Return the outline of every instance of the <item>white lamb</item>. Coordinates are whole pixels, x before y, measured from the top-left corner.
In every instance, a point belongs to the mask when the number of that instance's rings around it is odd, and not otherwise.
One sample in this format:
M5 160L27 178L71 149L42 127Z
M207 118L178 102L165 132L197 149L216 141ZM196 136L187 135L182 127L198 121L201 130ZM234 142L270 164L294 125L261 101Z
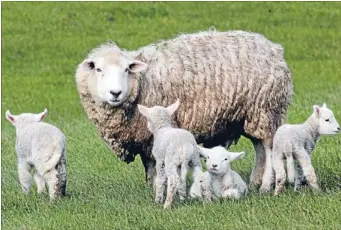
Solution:
M28 194L31 186L31 176L30 169L35 167L34 179L37 185L37 189L39 194L45 190L45 183L47 183L49 188L49 195L51 200L65 194L66 190L66 157L65 153L66 149L66 139L63 133L56 127L41 121L46 117L48 111L45 108L44 112L38 114L26 113L14 116L7 109L6 114L7 119L16 129L16 150L18 158L18 170L21 187L24 193Z
M277 195L283 191L285 180L286 182L286 174L284 166L284 158L286 158L288 178L289 183L295 183L295 190L299 189L302 181L305 177L309 185L314 189L319 190L317 180L314 169L311 163L311 153L315 147L320 135L328 135L340 133L340 128L331 110L327 108L326 104L323 104L322 108L316 105L313 106L313 114L302 124L285 124L280 127L275 134L273 141L273 151L272 155L273 161L273 168L275 172L276 182L275 195ZM297 160L299 165L295 166L294 160Z
M212 199L216 199L221 197L225 198L238 199L243 196L247 195L247 184L243 180L238 173L232 170L230 166L230 162L234 160L239 159L243 157L245 153L243 152L236 153L227 151L224 147L220 146L215 147L210 149L198 146L200 151L200 155L206 158L206 164L208 171L202 173L199 181L194 182L191 188L190 192L191 198L199 198L205 201L212 201Z
M167 197L164 206L165 209L170 208L175 194L178 191L181 201L187 197L186 186L186 175L189 168L192 169L193 180L198 181L202 171L202 167L196 142L194 136L189 131L182 129L172 127L172 116L179 106L179 99L175 103L166 108L160 106L156 106L149 108L138 104L138 108L141 114L147 118L147 124L148 128L153 134L154 140L152 153L156 161L156 181L155 179L156 193L155 202L162 203L164 198L165 185L167 180Z

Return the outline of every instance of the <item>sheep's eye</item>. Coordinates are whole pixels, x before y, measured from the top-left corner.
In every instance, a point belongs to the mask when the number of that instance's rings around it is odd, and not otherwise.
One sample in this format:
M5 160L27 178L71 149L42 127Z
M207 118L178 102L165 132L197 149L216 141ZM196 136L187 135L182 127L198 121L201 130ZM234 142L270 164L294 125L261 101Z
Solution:
M229 159L225 158L225 162L226 161Z
M99 68L97 68L96 70L97 72L101 72L103 71Z

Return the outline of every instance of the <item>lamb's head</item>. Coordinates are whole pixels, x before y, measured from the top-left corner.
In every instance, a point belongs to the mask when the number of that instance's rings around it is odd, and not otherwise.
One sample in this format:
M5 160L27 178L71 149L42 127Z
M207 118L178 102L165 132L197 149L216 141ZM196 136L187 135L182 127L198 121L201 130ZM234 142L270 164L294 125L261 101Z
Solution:
M135 60L128 60L128 58L118 53L108 53L95 58L85 59L81 65L86 69L90 71L91 73L89 77L94 78L91 81L94 85L97 98L102 102L110 105L115 107L120 105L126 101L129 96L131 91L134 74L144 71L147 67L146 63Z
M230 162L241 158L245 155L245 152L231 152L227 151L224 147L220 146L217 146L210 149L198 146L199 148L199 152L202 157L206 158L206 163L207 169L211 174L218 175L222 175L226 174L226 172L230 170Z
M179 106L180 102L179 103L179 98L175 103L171 105L166 108L161 106L156 106L149 108L142 105L138 104L138 108L141 114L147 118L147 126L149 130L153 133L159 129L163 127L171 127L171 122L172 116Z
M45 107L45 110L42 112L38 114L28 113L23 113L19 115L12 115L8 109L6 112L6 118L13 126L18 127L24 127L30 124L39 122L42 121L47 115L48 111Z
M320 107L316 105L313 106L314 111L313 114L318 121L319 131L320 134L323 135L329 135L336 134L340 132L340 127L334 116L333 112L329 109L328 109L326 104L324 103L322 107Z

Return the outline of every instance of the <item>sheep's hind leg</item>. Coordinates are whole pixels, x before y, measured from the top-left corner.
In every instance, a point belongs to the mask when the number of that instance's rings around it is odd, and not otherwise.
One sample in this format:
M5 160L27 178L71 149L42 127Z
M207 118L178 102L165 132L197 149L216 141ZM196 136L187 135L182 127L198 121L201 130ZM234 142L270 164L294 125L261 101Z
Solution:
M186 182L186 178L188 170L188 165L184 163L184 164L181 165L180 174L180 181L179 192L180 200L182 201L186 199L187 197L187 193L186 189L187 191Z
M56 198L61 196L60 182L58 173L56 169L53 169L45 173L44 176L43 176L48 185L49 191L49 195L51 200L55 199Z
M45 188L45 181L41 175L37 172L34 175L34 179L36 183L37 187L37 191L39 195L40 194L44 192Z
M156 167L157 175L156 173L155 188L156 195L155 198L155 202L158 203L162 203L164 199L164 195L166 183L167 179L165 171L165 167L164 162L157 162Z
M179 187L180 182L180 178L177 172L177 166L175 165L167 166L166 164L167 182L167 197L164 205L164 209L172 208L171 207L172 203L175 195Z
M22 191L26 194L28 194L31 187L31 180L30 167L31 167L28 163L24 162L19 162L18 165L18 169L19 179L21 186Z

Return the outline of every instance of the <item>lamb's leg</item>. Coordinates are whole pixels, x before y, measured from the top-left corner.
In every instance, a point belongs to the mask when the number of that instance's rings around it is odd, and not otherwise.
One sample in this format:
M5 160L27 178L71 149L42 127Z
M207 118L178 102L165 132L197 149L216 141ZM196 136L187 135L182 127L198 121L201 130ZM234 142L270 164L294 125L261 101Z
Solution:
M278 151L274 149L274 154L272 158L273 166L273 168L275 172L276 182L276 186L275 190L274 195L278 195L283 191L286 178L286 174L284 164L284 156L282 152L278 152Z
M37 191L39 195L40 194L44 192L45 190L45 181L41 175L37 172L34 175L34 179L36 183L37 187Z
M295 164L295 185L294 190L296 191L300 190L302 183L304 179L304 176L303 171L300 165L299 164Z
M286 155L287 172L287 174L289 183L293 184L295 181L295 170L296 172L295 166L294 159L292 155L292 153Z
M60 190L61 195L65 196L66 194L67 175L66 160L66 158L64 154L63 154L59 163L58 163L56 168L59 176Z
M181 165L180 180L179 192L180 200L184 201L187 197L187 192L186 181L188 169L188 165L185 163L184 163Z
M312 188L316 190L320 190L319 186L317 182L317 179L314 168L312 167L310 155L308 153L304 148L301 148L300 150L296 152L297 155L297 159L299 163L302 168L303 173L307 180L309 184Z
M178 166L174 165L166 165L167 184L167 195L166 200L164 205L164 209L172 208L171 207L174 196L176 193L179 187L180 182L180 178L178 174L177 169Z
M158 203L162 203L164 199L164 195L166 182L167 179L165 171L165 167L164 162L157 162L156 167L157 175L156 173L155 186L156 194L155 198L155 202Z
M56 169L53 169L49 171L44 173L43 177L47 183L48 184L49 192L50 199L52 200L56 198L61 196L60 182L58 173Z
M30 171L30 165L23 161L19 161L18 164L18 169L19 179L21 186L22 191L26 194L28 194L31 187L31 175L29 169Z
M262 181L262 177L264 172L265 164L265 150L260 140L252 140L253 145L255 150L254 165L254 166L251 173L250 182L250 186L260 185Z
M224 191L222 195L223 199L224 198L239 199L241 196L240 191L239 193L238 189L228 189Z
M142 155L141 153L141 159L143 163L145 170L145 177L146 181L150 187L152 187L154 190L155 192L155 177L156 171L155 167L156 163L154 159L151 156L151 154L147 156L144 152Z

